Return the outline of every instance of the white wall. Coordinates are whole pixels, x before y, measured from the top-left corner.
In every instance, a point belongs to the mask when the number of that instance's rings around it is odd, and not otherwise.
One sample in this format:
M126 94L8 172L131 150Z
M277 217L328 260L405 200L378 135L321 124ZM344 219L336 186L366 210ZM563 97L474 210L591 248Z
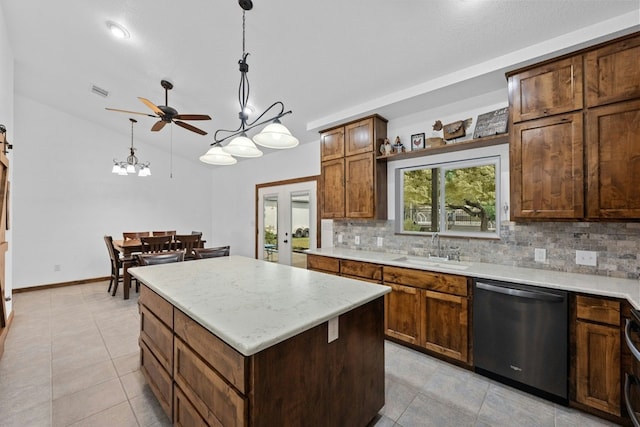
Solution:
M0 67L0 124L4 124L7 129L7 138L12 144L14 132L13 114L14 106L14 57L9 42L3 9L0 4L0 59L2 65ZM12 273L13 275L12 261L13 257L12 230L8 230L6 234L6 238L9 243L8 250L5 257L5 297L11 297L13 286ZM9 314L12 309L12 304L9 300L6 306ZM10 173L9 180L12 181L13 171L13 167L10 163ZM9 161L12 162L12 155L8 154ZM12 208L11 201L8 208Z
M231 245L231 254L255 257L256 226L255 221L256 197L255 186L258 184L309 176L320 175L320 150L318 141L298 145L298 147L280 152L273 152L257 159L244 159L231 166L217 166L213 168L213 220L212 229L214 245Z
M12 184L13 206L14 288L20 288L85 279L109 275L110 270L107 251L103 239L105 233L120 239L122 231L160 230L169 229L184 233L199 229L208 241L211 235L211 174L208 168L173 155L173 178L169 177L170 154L149 144L134 141L139 159L151 162L152 176L144 178L111 174L112 159L127 157L131 138L129 122L121 134L15 94L14 180ZM60 271L53 271L56 265L60 265Z

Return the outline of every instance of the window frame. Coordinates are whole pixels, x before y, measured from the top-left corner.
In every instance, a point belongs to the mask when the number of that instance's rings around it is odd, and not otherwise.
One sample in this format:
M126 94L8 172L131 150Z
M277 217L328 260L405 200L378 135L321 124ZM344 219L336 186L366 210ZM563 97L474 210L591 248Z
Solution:
M501 166L502 156L498 153L480 156L467 159L449 160L395 168L395 234L421 236L432 236L437 233L442 236L493 239L500 239L501 200L502 196L501 177L502 171ZM458 231L446 229L447 215L445 201L446 194L445 189L445 174L447 170L475 167L493 164L495 172L495 224L495 230L486 232L474 231ZM439 173L438 186L438 231L418 231L404 230L404 181L403 172L422 169L438 169Z

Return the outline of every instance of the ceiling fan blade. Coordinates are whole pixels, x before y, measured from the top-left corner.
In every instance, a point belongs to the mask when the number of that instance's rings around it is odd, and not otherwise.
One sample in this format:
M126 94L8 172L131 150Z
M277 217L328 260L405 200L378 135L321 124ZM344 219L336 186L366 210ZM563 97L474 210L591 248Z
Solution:
M155 115L150 114L146 113L132 111L120 109L110 108L106 107L105 109L111 111L126 113L131 114L143 115L156 118L158 117Z
M164 116L164 112L157 107L157 106L147 99L140 97L137 98L140 100L152 110L161 117Z
M154 124L151 129L151 131L159 131L165 126L167 122L163 121L164 120L160 120Z
M207 135L207 132L204 131L196 127L184 122L178 121L174 121L175 124L188 130L192 131L201 135Z
M174 119L183 120L211 120L211 118L209 115L195 114L179 114L173 117Z

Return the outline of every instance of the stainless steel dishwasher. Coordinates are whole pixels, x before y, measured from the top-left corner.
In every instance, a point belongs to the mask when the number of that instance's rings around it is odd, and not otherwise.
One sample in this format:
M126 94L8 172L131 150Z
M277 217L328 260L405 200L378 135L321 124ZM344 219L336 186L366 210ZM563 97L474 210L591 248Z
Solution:
M561 403L566 404L568 395L568 299L565 291L487 280L477 279L474 286L473 307L473 358L476 372L548 399Z

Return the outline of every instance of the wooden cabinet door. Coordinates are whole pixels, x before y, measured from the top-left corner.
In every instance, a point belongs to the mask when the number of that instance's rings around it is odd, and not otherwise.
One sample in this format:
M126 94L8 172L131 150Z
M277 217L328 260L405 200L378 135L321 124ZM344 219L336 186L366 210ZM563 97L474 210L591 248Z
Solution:
M322 162L321 167L321 184L320 188L321 196L321 218L345 218L345 166L344 158L339 159Z
M583 108L583 74L582 55L550 63L510 76L508 80L508 87L512 118L514 123L577 110Z
M374 120L371 118L350 124L345 126L345 156L351 156L357 154L365 153L374 151Z
M584 217L583 140L583 124L582 113L574 113L520 123L514 126L510 148L511 202L511 211L512 219L578 219Z
M321 133L320 141L321 149L321 161L324 161L338 159L344 157L345 152L344 135L344 127L333 129Z
M640 98L640 35L635 37L617 42L587 53L585 57L586 61L586 82L587 106L591 107L616 102Z
M594 408L620 416L621 408L620 392L621 388L620 367L620 328L578 321L576 323L576 401Z
M589 109L587 117L587 172L588 196L587 205L589 218L640 219L640 198L637 193L640 186L640 100L637 100Z
M420 326L421 300L420 290L412 287L392 284L392 292L385 296L385 333L389 336L412 344L419 345L421 341L420 336Z
M421 309L422 347L459 361L468 362L468 298L431 291L421 291L422 300Z
M375 215L374 175L375 155L371 153L358 154L360 155L350 156L345 158L345 176L346 180L345 211L346 216L350 218L373 218Z

